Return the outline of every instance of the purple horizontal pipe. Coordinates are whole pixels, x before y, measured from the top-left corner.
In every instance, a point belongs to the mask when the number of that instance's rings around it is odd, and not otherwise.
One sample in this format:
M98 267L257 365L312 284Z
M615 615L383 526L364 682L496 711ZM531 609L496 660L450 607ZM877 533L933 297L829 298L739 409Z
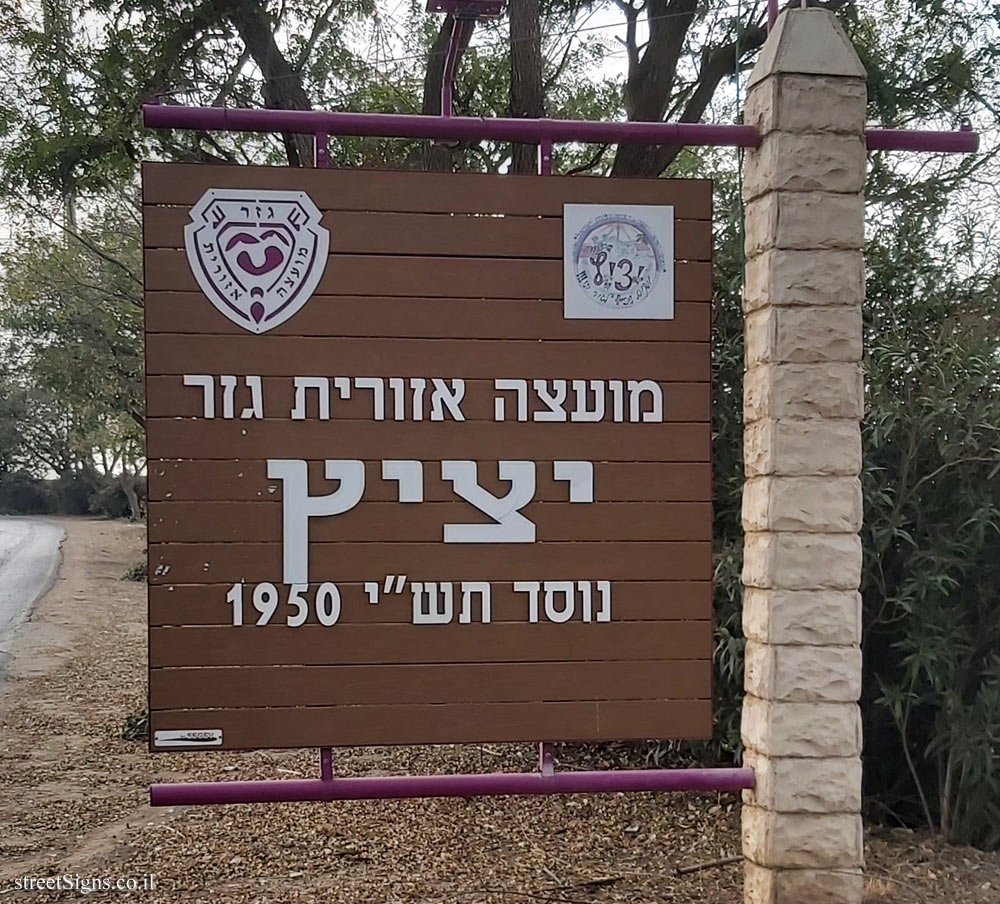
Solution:
M754 772L748 768L719 768L711 769L635 770L540 773L508 773L408 776L347 777L329 779L238 781L154 784L150 786L150 801L153 806L179 806L183 805L454 797L657 791L734 791L754 787Z
M143 106L144 124L152 128L178 128L262 132L281 132L410 138L481 139L509 140L527 143L552 142L629 143L757 147L761 137L754 126L651 122L604 122L542 119L480 118L394 114L189 107L174 105L147 104ZM971 131L931 131L870 129L865 132L868 148L872 150L904 150L934 152L975 152L979 146L979 135Z
M189 107L170 105L146 104L143 108L145 125L154 128L178 128L262 132L326 133L340 135L443 139L495 140L537 143L546 139L553 142L636 143L682 145L758 146L758 131L752 126L649 122L607 122L540 119L484 118L396 114Z
M865 134L868 150L898 150L964 153L973 153L979 150L979 134L970 130L944 131L931 131L888 129L868 129Z

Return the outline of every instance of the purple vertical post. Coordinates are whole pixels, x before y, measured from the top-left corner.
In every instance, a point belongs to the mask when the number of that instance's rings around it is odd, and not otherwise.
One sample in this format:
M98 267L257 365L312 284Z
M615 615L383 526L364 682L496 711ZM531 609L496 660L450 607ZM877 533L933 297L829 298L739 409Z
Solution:
M333 777L332 748L326 747L322 747L320 751L321 781L328 782L333 782Z
M767 22L768 32L772 29L776 21L778 13L778 0L768 0L767 13Z
M444 117L451 117L453 112L453 87L458 59L461 51L461 44L464 39L466 28L475 26L475 20L463 18L453 13L454 18L448 44L442 77L441 94L441 108L440 115Z
M552 742L540 742L539 747L539 772L544 776L554 776L554 755Z
M553 143L551 139L543 138L539 145L539 171L541 175L551 175L553 167Z
M330 167L329 147L328 134L324 132L317 132L315 135L315 167Z

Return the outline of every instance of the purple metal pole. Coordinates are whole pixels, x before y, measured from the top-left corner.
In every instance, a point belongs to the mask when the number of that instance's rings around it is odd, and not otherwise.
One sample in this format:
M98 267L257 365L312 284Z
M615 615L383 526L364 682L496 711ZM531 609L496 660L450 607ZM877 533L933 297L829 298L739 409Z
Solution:
M749 768L720 768L716 769L626 770L554 773L504 773L455 775L371 777L324 779L214 782L155 784L150 787L150 801L153 806L169 806L236 803L252 803L454 797L658 791L734 791L754 787L754 773Z
M333 762L332 749L328 747L320 748L320 780L324 782L329 782L333 781Z
M767 11L767 27L768 33L772 29L776 21L778 14L778 0L768 0Z
M868 129L865 134L868 150L926 151L962 153L973 153L979 150L979 134L966 128L956 131L928 131L893 129Z
M562 120L428 116L404 114L378 114L260 109L230 109L148 104L143 107L144 125L154 128L183 128L259 132L288 132L408 138L490 139L538 144L546 140L554 142L616 143L757 147L760 142L759 132L753 126L652 122L605 122ZM971 131L932 131L868 129L865 135L871 150L902 150L940 152L973 152L979 149L979 135Z
M471 22L473 29L476 20L454 16L448 44L442 78L440 115L444 117L451 117L453 112L453 88L457 64L461 49L461 44L465 37L465 32Z
M327 133L323 132L318 132L315 137L315 167L329 167L331 163L329 152L329 137Z
M548 175L552 174L553 166L553 144L551 140L547 139L543 139L539 145L539 173L542 175Z
M555 770L553 746L551 742L539 742L539 772L545 776L552 776Z
M546 139L553 142L640 143L681 145L756 146L760 143L758 131L752 126L651 122L606 122L536 119L452 117L402 114L354 113L260 109L239 109L186 107L171 105L144 105L144 125L153 128L181 128L257 132L327 133L331 134L406 138L487 139L539 144Z

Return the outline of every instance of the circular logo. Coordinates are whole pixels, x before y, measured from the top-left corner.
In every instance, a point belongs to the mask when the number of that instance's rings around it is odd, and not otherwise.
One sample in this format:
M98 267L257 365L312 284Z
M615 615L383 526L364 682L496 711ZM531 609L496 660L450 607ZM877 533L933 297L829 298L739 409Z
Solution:
M624 214L608 213L595 218L586 224L575 237L573 249L573 263L578 283L591 299L600 305L611 308L624 308L638 305L649 297L664 267L664 257L660 243L649 226L641 220Z

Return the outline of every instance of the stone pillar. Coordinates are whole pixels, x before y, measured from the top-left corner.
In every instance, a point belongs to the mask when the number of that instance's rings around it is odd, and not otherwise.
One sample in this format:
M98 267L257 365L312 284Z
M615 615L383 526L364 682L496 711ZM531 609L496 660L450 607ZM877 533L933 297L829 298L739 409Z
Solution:
M860 687L861 450L859 421L863 410L862 350L865 70L832 12L813 8L783 12L765 45L748 84L746 121L761 130L762 146L747 155L745 178L747 275L744 301L746 367L744 389L745 450L743 616L747 646L742 731L746 763L756 771L756 789L745 793L742 824L746 904L861 904L863 887L862 867Z

